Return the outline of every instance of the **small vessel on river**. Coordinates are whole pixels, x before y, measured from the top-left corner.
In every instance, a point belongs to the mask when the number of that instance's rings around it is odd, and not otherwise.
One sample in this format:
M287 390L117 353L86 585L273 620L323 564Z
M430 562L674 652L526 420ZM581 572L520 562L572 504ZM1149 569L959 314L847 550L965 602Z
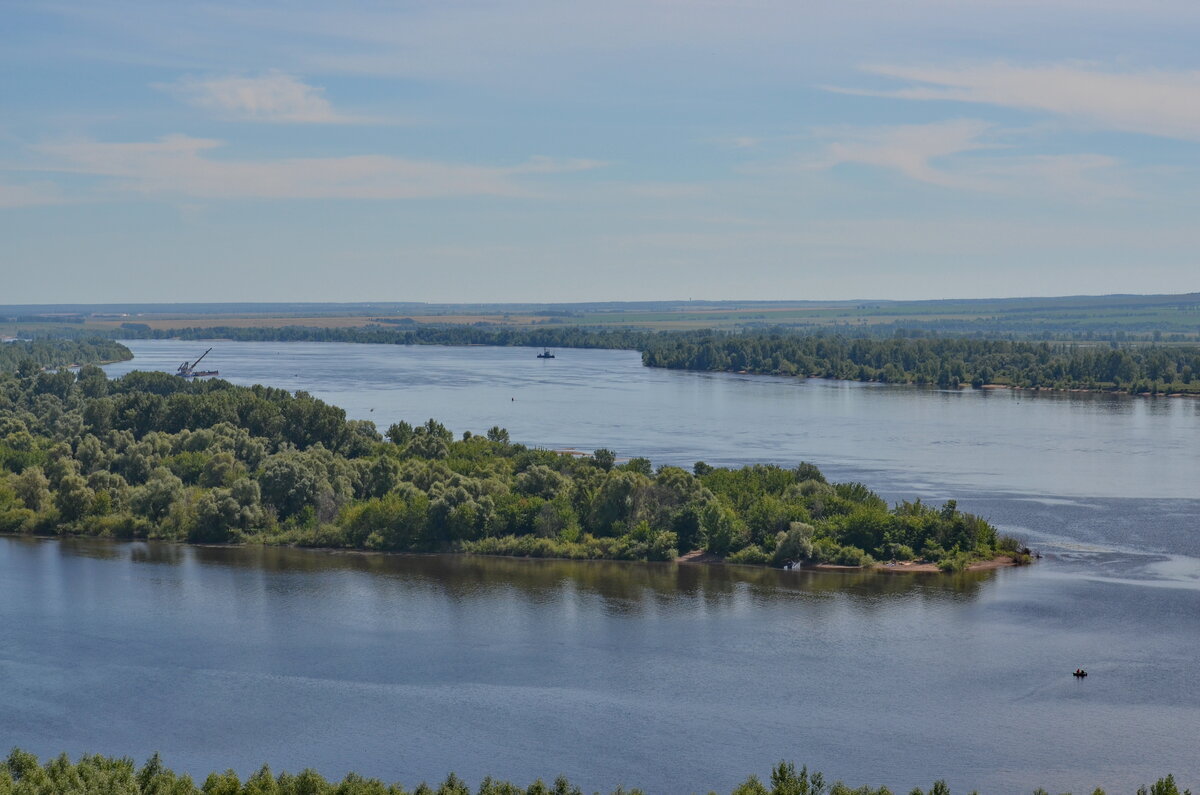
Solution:
M542 359L554 359L555 355L550 352L549 348L545 348L542 353L537 354L537 358Z
M195 370L196 367L200 362L212 349L211 347L193 362L183 362L176 371L178 376L187 378L216 376L220 373L216 370Z

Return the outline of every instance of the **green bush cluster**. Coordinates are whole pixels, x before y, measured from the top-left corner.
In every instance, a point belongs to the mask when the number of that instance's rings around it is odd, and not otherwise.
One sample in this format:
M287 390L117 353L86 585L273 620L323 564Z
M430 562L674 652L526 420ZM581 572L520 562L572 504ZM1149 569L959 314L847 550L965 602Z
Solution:
M85 755L74 763L65 754L41 764L35 755L14 748L0 769L0 795L409 795L546 795L582 795L582 791L560 775L550 785L539 779L526 787L486 777L474 790L453 772L438 786L421 783L412 790L352 773L337 781L329 781L311 768L294 775L286 772L275 775L266 765L243 781L233 770L208 775L200 786L189 776L178 774L166 767L157 753L139 768L132 759ZM774 767L766 783L754 775L733 790L733 795L893 795L888 787L850 787L839 781L829 785L822 774L782 762ZM1187 789L1181 792L1171 774L1138 791L1138 795L1191 795ZM928 795L951 795L945 781L937 781L928 791ZM617 788L612 795L641 795L642 790ZM920 788L912 790L910 795L926 795ZM1038 788L1033 795L1046 795L1045 790ZM1104 795L1103 790L1097 789L1091 795Z
M17 340L0 344L0 372L19 373L23 375L32 375L43 369L131 360L132 352L125 346L112 340L96 337L81 337L76 339L59 339L43 338L31 340Z
M435 419L416 425L398 422L381 435L372 423L346 419L344 411L305 394L137 371L111 381L97 366L78 371L0 376L0 532L167 539L209 543L250 541L397 551L452 551L544 557L667 560L699 548L737 563L781 566L808 561L858 566L897 556L966 560L993 556L1003 544L990 524L949 504L939 507L907 502L893 508L861 484L830 484L811 463L791 468L762 465L727 470L697 463L692 471L635 458L623 463L607 449L583 458L513 444L503 428L458 437Z

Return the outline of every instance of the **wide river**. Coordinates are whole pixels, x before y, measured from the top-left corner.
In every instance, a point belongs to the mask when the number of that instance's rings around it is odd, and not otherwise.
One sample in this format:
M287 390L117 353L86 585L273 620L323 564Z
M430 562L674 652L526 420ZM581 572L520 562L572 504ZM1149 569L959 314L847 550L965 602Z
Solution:
M1036 566L956 577L784 572L743 568L407 556L0 539L0 741L41 753L94 751L142 757L161 750L169 764L196 774L230 766L245 774L267 761L276 769L312 765L331 777L352 770L410 784L454 770L474 783L487 773L519 781L565 773L589 791L636 784L658 794L720 791L784 758L854 783L886 784L901 792L944 776L954 790L1004 794L1034 789L1127 792L1170 771L1195 790L1200 780L1200 401L971 391L953 393L819 381L652 370L629 352L568 350L545 362L526 349L221 342L207 360L231 381L306 390L379 425L437 417L458 432L502 425L524 444L589 450L602 446L662 463L817 462L831 478L862 480L889 498L953 499L1022 537L1046 555ZM113 376L135 368L172 370L207 346L171 341L135 341L136 361L107 368ZM1069 675L1080 664L1092 673L1082 682Z

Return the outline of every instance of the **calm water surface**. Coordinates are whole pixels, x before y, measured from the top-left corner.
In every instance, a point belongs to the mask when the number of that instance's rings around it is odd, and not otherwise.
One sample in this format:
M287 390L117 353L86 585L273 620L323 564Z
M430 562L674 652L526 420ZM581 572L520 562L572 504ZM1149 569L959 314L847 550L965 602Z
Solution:
M434 416L458 431L481 432L498 423L524 444L591 450L604 445L625 456L647 456L657 463L738 465L751 461L794 462L805 457L836 473L873 474L870 480L908 489L968 489L1092 497L1196 498L1200 474L1200 400L978 390L949 392L848 382L676 371L643 367L636 351L560 350L555 360L538 360L530 348L361 345L344 343L206 343L165 341L128 341L136 359L106 368L114 376L133 369L169 369L215 345L204 364L219 368L221 377L238 384L262 383L308 392L345 408L351 417L374 420L382 430L396 420L421 421Z
M570 351L543 363L528 349L220 343L210 357L226 378L308 390L378 424L436 416L460 432L504 425L518 441L553 447L607 447L663 463L817 462L835 479L862 479L889 497L953 498L1027 538L1048 555L1037 567L958 577L814 574L730 568L394 556L0 539L0 740L46 754L65 749L145 756L157 749L187 771L314 765L330 776L351 769L411 784L455 770L475 782L486 773L523 780L564 772L588 789L634 783L665 794L723 789L785 757L855 783L887 784L901 792L945 775L954 789L1004 793L1034 788L1127 791L1171 770L1195 789L1200 780L1200 546L1197 541L1200 417L1196 401L934 392L835 383L649 370L628 352ZM190 342L132 342L139 367L171 369L206 348ZM1079 664L1093 672L1084 682L1068 675Z

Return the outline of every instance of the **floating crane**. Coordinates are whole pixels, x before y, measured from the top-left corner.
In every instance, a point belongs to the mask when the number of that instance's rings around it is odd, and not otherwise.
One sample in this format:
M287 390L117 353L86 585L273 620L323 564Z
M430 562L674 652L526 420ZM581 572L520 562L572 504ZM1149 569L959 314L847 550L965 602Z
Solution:
M202 359L213 349L211 347L193 362L183 362L177 370L177 375L186 378L199 377L218 376L218 370L197 370L195 369Z

